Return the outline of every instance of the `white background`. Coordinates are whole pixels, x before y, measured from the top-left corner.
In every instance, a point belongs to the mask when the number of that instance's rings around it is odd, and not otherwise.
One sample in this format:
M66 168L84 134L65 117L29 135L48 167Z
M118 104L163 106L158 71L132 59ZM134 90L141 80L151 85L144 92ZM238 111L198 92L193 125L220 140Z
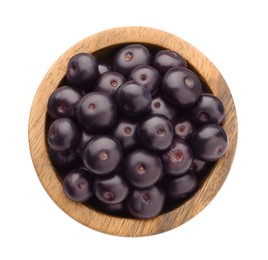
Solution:
M10 0L0 2L0 106L1 110L0 145L0 259L130 259L228 259L268 259L267 245L268 223L267 204L268 193L267 146L267 104L268 72L267 1L256 0L252 1L210 1L206 0L198 1L189 0L179 1L148 1L144 0L128 1L107 0L87 1L78 0L68 1L50 1ZM28 122L31 103L41 80L54 61L72 45L90 35L109 28L129 25L138 25L158 28L176 35L189 42L206 55L221 72L230 87L237 109L239 124L239 138L236 156L229 176L217 196L201 213L185 224L173 230L159 235L141 238L127 238L108 235L92 230L76 222L59 209L46 193L39 181L32 165L28 144Z

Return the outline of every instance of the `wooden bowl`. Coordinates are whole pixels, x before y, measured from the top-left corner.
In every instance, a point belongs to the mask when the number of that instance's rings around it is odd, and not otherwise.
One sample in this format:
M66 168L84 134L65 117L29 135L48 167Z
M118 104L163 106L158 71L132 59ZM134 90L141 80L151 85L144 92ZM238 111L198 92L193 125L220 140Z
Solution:
M123 27L108 30L98 33L79 42L68 50L54 63L45 76L40 85L33 100L29 121L29 145L33 163L38 176L45 189L55 203L70 216L79 222L91 228L102 232L120 236L142 236L160 233L177 227L189 220L196 215L207 206L221 188L229 172L234 157L237 140L237 119L235 107L230 91L224 79L216 67L200 52L188 43L178 37L166 32L155 29L144 27ZM180 207L151 219L143 220L110 216L90 208L82 204L71 201L64 195L62 184L59 180L47 153L45 131L48 99L50 95L58 86L65 75L68 60L75 54L82 52L89 52L94 53L100 59L104 56L109 54L110 50L123 44L140 43L157 47L174 50L182 55L187 61L189 65L209 87L213 94L221 100L225 108L225 116L224 127L229 137L229 146L228 150L224 156L216 162L202 186L195 194Z

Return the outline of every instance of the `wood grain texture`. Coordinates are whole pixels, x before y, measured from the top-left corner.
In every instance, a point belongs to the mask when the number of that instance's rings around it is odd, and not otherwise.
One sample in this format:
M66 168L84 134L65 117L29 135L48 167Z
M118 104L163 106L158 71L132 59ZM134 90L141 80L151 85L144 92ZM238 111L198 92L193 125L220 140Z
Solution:
M223 184L229 172L235 153L238 133L237 118L234 102L227 84L217 68L199 51L188 43L176 36L166 32L151 28L143 27L123 27L112 29L98 33L79 42L64 53L52 66L48 71L41 83L37 91L33 101L29 121L29 145L33 163L37 174L44 188L55 203L70 216L79 222L93 229L110 234L122 236L141 236L157 234L177 227L189 220L206 207L211 201L217 193ZM203 185L195 195L183 205L174 210L149 220L141 220L113 217L104 214L80 204L71 201L64 195L62 185L57 178L47 153L45 135L46 108L48 99L50 95L59 84L65 74L68 60L75 54L82 52L96 52L101 55L103 48L120 44L135 43L152 44L164 48L173 50L181 54L207 84L215 95L222 101L225 108L226 116L224 127L229 137L230 144L227 152L215 165Z

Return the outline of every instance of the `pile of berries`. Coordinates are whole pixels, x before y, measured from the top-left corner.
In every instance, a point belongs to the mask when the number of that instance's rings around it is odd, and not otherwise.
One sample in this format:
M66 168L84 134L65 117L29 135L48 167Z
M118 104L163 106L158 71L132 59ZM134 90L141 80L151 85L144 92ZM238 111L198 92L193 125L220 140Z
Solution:
M157 51L141 44L130 44L116 48L110 61L99 61L92 53L78 53L69 60L65 78L59 86L49 97L47 108L47 145L50 158L62 182L64 192L68 198L112 215L145 219L154 217L181 204L196 192L212 163L219 159L226 152L228 145L228 138L222 126L224 118L224 108L222 102L207 89L197 75L191 70L182 56L174 51L163 49Z

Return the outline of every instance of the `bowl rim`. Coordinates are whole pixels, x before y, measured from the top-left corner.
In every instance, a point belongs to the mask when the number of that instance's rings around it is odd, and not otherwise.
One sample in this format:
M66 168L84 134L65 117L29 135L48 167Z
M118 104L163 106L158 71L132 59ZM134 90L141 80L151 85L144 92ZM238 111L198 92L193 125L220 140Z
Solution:
M65 212L80 223L95 230L110 234L121 236L143 236L161 233L176 228L189 220L200 212L209 204L219 191L228 175L235 155L238 133L237 117L234 102L229 88L223 77L218 70L206 56L190 44L177 36L161 30L153 28L138 26L128 26L113 28L99 32L80 41L70 48L58 58L47 72L40 84L33 99L28 126L28 137L30 152L33 164L38 177L44 188L53 201ZM139 43L150 44L175 51L181 54L186 60L209 86L214 95L218 97L223 103L225 108L225 120L223 124L229 138L229 146L225 155L216 162L213 168L201 187L192 197L179 207L171 211L162 214L154 218L145 220L125 218L110 216L102 212L89 208L83 204L74 202L70 200L64 195L62 185L55 173L47 153L45 136L46 108L49 96L58 85L65 75L68 59L74 55L81 52L96 52L111 46L124 44Z

